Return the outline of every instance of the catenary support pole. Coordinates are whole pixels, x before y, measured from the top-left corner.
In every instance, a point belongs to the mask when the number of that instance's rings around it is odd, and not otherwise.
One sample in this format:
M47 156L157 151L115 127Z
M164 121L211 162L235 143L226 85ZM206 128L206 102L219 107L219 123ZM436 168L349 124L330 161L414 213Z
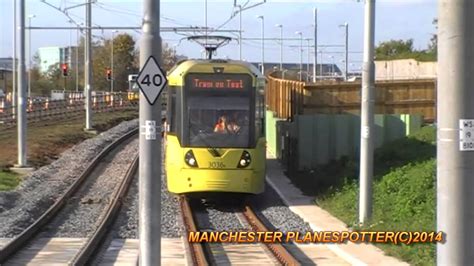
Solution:
M307 64L306 69L307 67L306 71L307 73L306 78L306 82L309 82L310 72L310 63L311 59L310 61L311 56L310 47L311 46L310 41L311 41L310 39L306 39L307 41Z
M160 265L161 253L161 186L162 164L161 147L162 143L161 136L161 98L159 98L153 106L149 104L142 92L140 92L139 119L140 130L139 145L139 213L140 265ZM158 60L158 64L162 62L162 41L160 35L160 1L154 0L143 0L143 8L142 33L140 47L140 68L143 69L145 62L150 56L154 56ZM145 128L150 121L155 122L157 135L156 139L146 139Z
M31 38L31 30L28 30L28 80L27 87L28 89L27 98L28 100L31 96L31 57L31 47L32 43ZM34 18L34 15L30 15L29 17L28 15L28 24L30 28L31 26L31 19Z
M112 32L111 49L111 73L110 88L110 92L114 92L114 37L116 31L114 31Z
M77 29L76 32L76 39L75 64L75 72L76 90L76 94L79 90L79 53L80 40L79 37L79 29Z
M323 52L321 48L320 53L320 75L323 80Z
M91 15L92 11L91 0L87 0L86 11L86 27L85 54L85 86L84 91L86 116L86 120L85 131L93 131L92 114L91 101L92 81L92 32L91 27L92 21Z
M300 31L296 32L297 35L300 35L300 58L299 75L299 81L302 81L303 64L303 37L302 32L298 32Z
M345 67L344 80L347 81L348 75L348 48L349 42L348 44L349 38L348 39L349 30L348 32L349 26L349 24L347 22L344 24L345 28Z
M474 103L474 76L471 71L474 67L474 34L472 30L474 26L474 1L468 0L438 0L438 69L437 116L437 230L445 233L446 242L437 244L437 265L472 265L474 258L474 224L474 175Z
M362 224L366 223L371 216L372 208L373 151L374 116L373 112L374 106L374 72L375 68L374 63L374 46L375 14L375 0L365 0L364 44L363 65L361 96L362 96L361 105L361 131L360 154L360 179L359 202L359 222Z
M18 140L18 163L16 167L27 167L27 159L26 135L27 131L26 114L26 108L27 100L25 96L26 92L26 83L25 50L25 0L20 0L19 7L19 14L20 12L19 21L19 59L17 73L18 94L17 103L17 118Z
M17 0L13 0L12 2L13 6L13 48L12 69L12 106L15 106L12 110L13 115L17 114L15 109L17 105L17 30L18 32L17 25Z
M283 26L282 24L278 24L275 26L280 28L280 71L283 71Z
M317 70L316 72L317 64L317 43L318 45L317 38L317 8L314 8L314 56L313 75L313 82L316 82L317 80ZM321 73L320 74L321 76Z
M256 17L259 19L261 19L261 55L261 71L264 76L265 74L265 69L264 64L265 62L264 57L265 51L264 44L265 40L264 33L264 17L265 16L261 15Z
M239 60L242 60L242 28L242 6L240 5L238 5L239 9Z

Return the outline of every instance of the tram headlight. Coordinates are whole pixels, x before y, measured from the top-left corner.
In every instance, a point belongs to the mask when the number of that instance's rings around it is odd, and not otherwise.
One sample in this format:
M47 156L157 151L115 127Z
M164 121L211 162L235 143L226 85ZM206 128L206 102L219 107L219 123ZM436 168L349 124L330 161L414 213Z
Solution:
M241 156L241 157L237 166L239 168L244 168L249 166L251 162L251 157L249 152L245 151L244 150Z
M198 165L193 153L192 150L189 150L185 155L185 161L188 166L193 167L198 167Z

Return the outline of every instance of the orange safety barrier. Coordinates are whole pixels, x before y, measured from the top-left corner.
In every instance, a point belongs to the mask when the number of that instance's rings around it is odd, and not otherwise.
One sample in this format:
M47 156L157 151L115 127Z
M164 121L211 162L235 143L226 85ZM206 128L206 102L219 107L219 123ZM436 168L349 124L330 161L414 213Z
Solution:
M30 112L33 110L33 103L32 99L29 99L28 102L28 106L27 111Z
M49 109L49 99L46 99L44 106L45 107L42 109L47 110Z

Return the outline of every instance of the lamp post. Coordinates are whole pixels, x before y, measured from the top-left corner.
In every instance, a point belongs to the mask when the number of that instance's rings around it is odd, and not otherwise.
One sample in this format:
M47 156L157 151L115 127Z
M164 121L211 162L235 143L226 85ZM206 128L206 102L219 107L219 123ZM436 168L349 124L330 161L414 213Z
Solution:
M343 59L339 61L344 65L345 65L345 60ZM347 82L347 75L344 75L343 77L345 82L346 80ZM347 74L347 71L346 72Z
M275 26L280 28L280 70L282 71L283 69L282 64L283 66L283 25L281 24L276 24Z
M71 68L75 69L75 76L76 88L76 92L78 92L78 76L77 72L78 66L78 45L77 45L79 37L78 30L77 28L76 31L76 43L75 54L75 58L74 63L75 61L75 65L74 68L72 63L70 63L71 67ZM71 38L72 29L70 32L70 36L69 53L69 61L72 62L73 62L72 57L72 52L71 54L72 46L72 42ZM71 26L75 23L71 20L67 21L71 24Z
M314 13L313 11L314 19L314 56L313 77L313 82L315 83L317 80L317 73L316 69L317 65L317 48L318 44L317 39L317 8L314 8Z
M31 64L32 66L31 59L31 30L30 28L28 31L28 46L29 50L28 59L28 98L32 97L31 96ZM32 14L28 16L29 26L31 28L31 19L36 17L36 15Z
M323 77L323 52L321 48L320 50L317 51L320 53L320 75L322 79Z
M117 31L119 30L116 30L112 31L111 49L111 83L110 91L113 92L114 92L114 41L115 33L119 32Z
M239 58L242 62L242 6L240 5L238 5L239 11Z
M76 66L75 68L76 72L76 92L80 91L79 90L79 55L80 37L80 31L79 27L76 31L76 39L77 37L76 44L76 51L75 55L76 59L75 58ZM83 23L79 24L82 25L83 25Z
M261 15L256 17L259 19L261 19L262 25L262 31L261 29L262 35L262 60L261 65L262 63L261 70L262 74L265 75L264 68L264 17L265 16Z
M347 22L345 24L341 25L338 26L346 28L345 29L345 65L344 80L347 81L348 73L348 28L349 26Z
M17 82L16 77L17 79L17 68L16 64L17 56L17 24L17 1L13 0L13 31L12 29L13 34L12 39L13 39L13 43L12 70L12 106L13 106L12 110L13 118L15 118L17 98L17 88L16 84Z
M297 31L295 34L300 35L300 41L301 39L300 46L300 65L299 80L302 81L302 77L303 63L303 37L302 32Z
M309 82L310 64L310 43L311 39L309 38L305 39L307 40L307 76L306 81Z

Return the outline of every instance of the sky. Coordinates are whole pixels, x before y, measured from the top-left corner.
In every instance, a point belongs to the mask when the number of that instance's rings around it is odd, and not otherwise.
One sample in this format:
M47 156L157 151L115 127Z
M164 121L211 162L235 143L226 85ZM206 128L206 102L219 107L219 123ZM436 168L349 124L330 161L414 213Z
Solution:
M283 60L287 63L300 63L300 36L294 32L301 31L304 38L314 38L314 26L313 9L318 8L318 45L322 45L318 54L318 61L325 63L336 63L342 66L341 61L344 57L345 31L341 25L347 22L349 26L349 70L360 69L363 47L364 1L350 0L296 0L292 1L269 0L265 3L242 11L243 47L243 60L261 62L261 51L262 21L256 16L264 15L264 34L266 38L280 38L280 29L274 25L283 24L283 37L295 39L284 41ZM426 48L432 35L436 30L432 22L437 15L437 0L377 0L376 9L375 44L392 39L413 39L415 48L420 49ZM103 26L141 26L143 4L142 0L97 0L92 10L93 24ZM161 0L161 25L170 27L191 26L205 26L206 0ZM26 16L35 15L31 20L31 26L69 26L68 19L64 14L39 0L26 0ZM76 40L76 30L33 30L31 34L31 43L32 55L39 47L75 45ZM0 57L8 57L12 55L12 0L0 0ZM207 26L218 27L228 20L235 9L233 0L207 0ZM176 48L177 53L193 58L202 58L202 47L185 39L190 33L163 33L161 35L164 41ZM235 38L226 46L218 50L215 58L239 59L239 46L237 41L238 33L217 33ZM280 63L280 40L266 40L265 45L265 62ZM84 3L84 0L46 0L46 2L61 9ZM67 9L72 18L79 23L84 21L85 8L83 7ZM237 15L221 28L228 30L239 30L239 16ZM96 30L92 33L97 37L111 38L112 32ZM264 0L235 0L238 4L251 6ZM130 34L138 41L140 37L139 30L125 30ZM306 48L308 41L304 39L303 62L307 62L308 56ZM315 55L311 48L310 59ZM255 38L248 41L244 38Z

